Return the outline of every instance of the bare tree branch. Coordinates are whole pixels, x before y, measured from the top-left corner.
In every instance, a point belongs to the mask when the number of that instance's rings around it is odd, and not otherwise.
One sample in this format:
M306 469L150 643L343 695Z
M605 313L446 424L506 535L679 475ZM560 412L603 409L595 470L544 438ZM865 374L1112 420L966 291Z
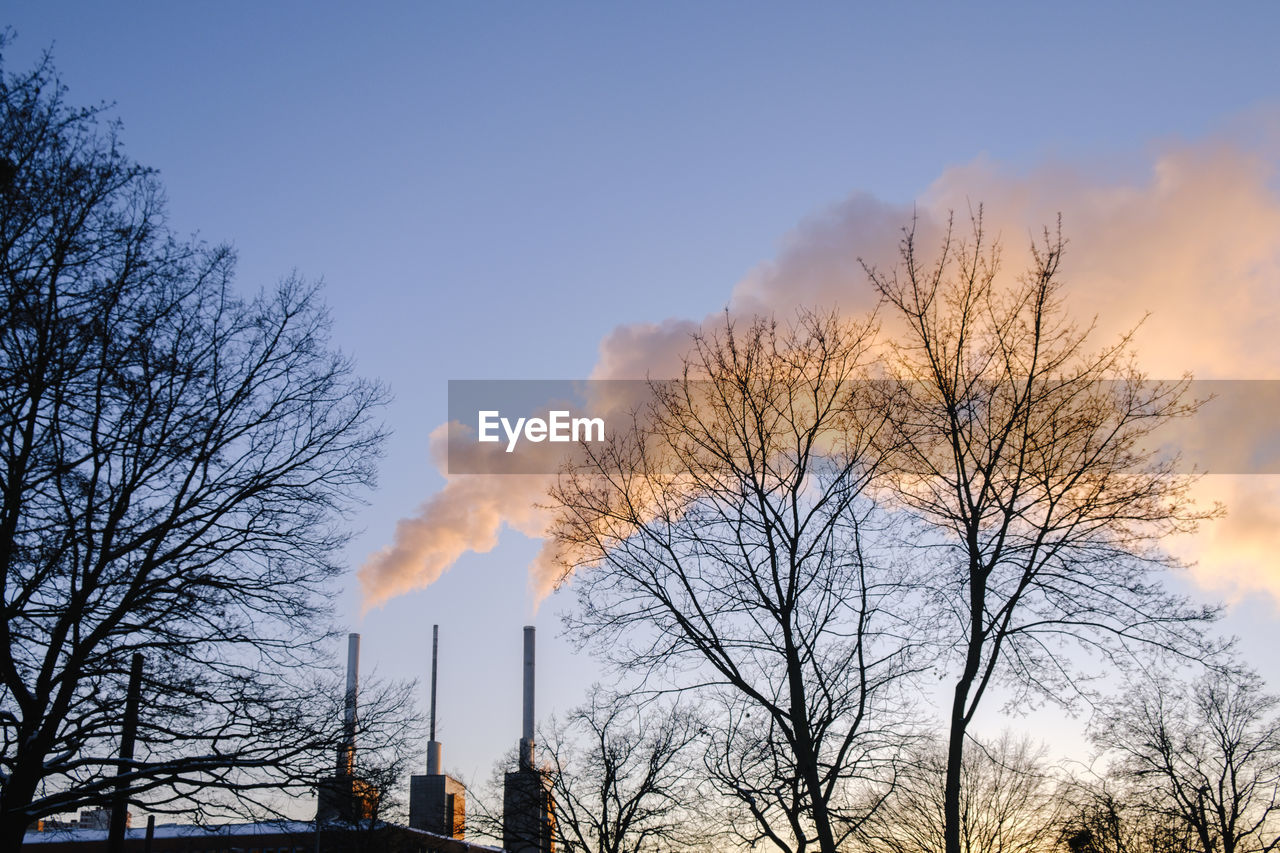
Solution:
M583 464L565 472L554 492L557 544L573 569L580 607L568 620L571 630L623 668L655 676L674 689L695 691L701 707L717 714L706 755L707 771L742 814L728 817L728 827L749 842L768 839L781 850L834 852L866 815L856 789L891 775L904 721L898 683L914 670L912 626L899 615L911 593L901 567L875 548L886 522L865 493L881 462L874 440L886 422L863 382L873 328L843 323L833 316L804 315L788 330L762 319L741 330L733 323L696 338L681 381L653 384L654 403L608 444L583 447Z
M329 322L313 287L293 278L249 300L235 294L231 251L177 241L166 230L161 189L153 174L125 158L113 124L103 124L100 110L71 108L47 60L32 71L0 81L0 146L7 163L0 195L0 578L4 612L0 633L0 846L16 850L26 825L45 813L105 802L116 774L153 808L179 809L224 791L311 786L338 739L337 717L326 718L329 682L315 675L327 657L327 594L340 569L333 558L347 537L340 524L356 493L372 484L382 430L371 418L386 396L382 387L355 377L350 362L328 344ZM129 657L136 651L147 657L137 759L124 763L115 758Z
M978 209L968 241L948 229L934 263L924 262L912 228L906 229L896 270L866 269L882 298L889 323L899 323L904 331L890 342L890 373L899 383L887 404L893 444L883 481L898 504L918 521L920 542L932 551L938 577L935 608L957 620L942 635L960 658L950 717L946 805L946 853L961 853L961 790L966 732L989 687L998 679L1060 702L1082 689L1085 673L1072 669L1068 647L1080 645L1117 663L1137 644L1196 658L1206 646L1204 627L1216 613L1167 592L1154 573L1175 563L1161 548L1161 540L1216 514L1193 507L1186 494L1192 478L1175 475L1174 459L1158 459L1143 440L1161 423L1193 412L1196 404L1185 399L1186 381L1146 382L1131 361L1129 336L1095 353L1087 347L1088 330L1072 324L1063 305L1060 266L1066 241L1046 230L1043 242L1032 246L1030 267L1014 284L999 280L999 248L989 244Z

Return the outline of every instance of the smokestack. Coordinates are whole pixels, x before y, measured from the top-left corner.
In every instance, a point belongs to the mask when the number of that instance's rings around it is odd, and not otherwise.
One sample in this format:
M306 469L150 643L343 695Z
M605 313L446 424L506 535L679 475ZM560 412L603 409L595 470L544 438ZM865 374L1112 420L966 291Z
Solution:
M503 848L512 853L555 853L555 818L549 778L538 772L534 762L534 650L535 630L534 626L525 626L524 631L523 703L523 735L520 741L518 768L504 775L503 818Z
M523 700L523 718L522 737L520 743L520 766L532 769L534 765L534 733L535 715L534 711L535 639L535 627L525 625L524 630Z
M359 644L360 635L352 632L348 637L347 673L342 737L337 753L337 770L334 776L321 780L319 785L316 818L317 825L335 821L350 823L364 819L374 813L370 786L356 778L354 765L358 724L357 717Z
M438 625L433 625L432 661L431 680L430 715L430 733L427 756L427 775L440 775L441 755L441 745L436 739L437 672L438 662Z
M353 773L357 722L358 670L360 634L351 632L348 636L348 648L347 671L344 716L343 741L339 749L337 775L350 777Z
M441 745L436 739L436 723L439 626L434 624L432 636L432 658L430 714L430 739L427 746L427 770L425 775L413 775L410 780L409 827L461 840L465 833L465 786L442 772Z

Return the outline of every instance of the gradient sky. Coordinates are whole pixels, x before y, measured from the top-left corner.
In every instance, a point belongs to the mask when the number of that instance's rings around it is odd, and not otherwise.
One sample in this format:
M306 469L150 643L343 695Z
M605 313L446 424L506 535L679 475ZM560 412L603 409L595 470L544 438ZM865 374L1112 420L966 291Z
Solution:
M809 4L408 3L370 11L322 3L38 3L21 0L0 13L18 35L5 56L9 70L24 69L50 47L72 103L112 102L131 156L161 171L175 229L239 249L239 283L249 291L293 271L325 280L336 340L366 374L389 382L397 398L385 416L395 435L348 558L353 570L443 481L428 455L428 434L443 421L449 378L574 378L591 373L603 338L618 325L701 318L724 307L737 285L804 240L806 222L859 192L908 209L918 199L971 199L993 171L1010 187L1029 175L1084 176L1104 186L1149 182L1161 151L1210 148L1226 137L1274 167L1280 126L1280 68L1275 59L1278 4ZM362 616L354 573L338 604L340 615L364 636L363 668L394 676L425 676L431 623L441 624L441 733L446 767L477 783L519 735L520 626L539 625L539 712L576 705L595 672L557 633L556 596L535 613L525 574L538 542L508 532L490 553L465 555L440 581ZM1275 599L1246 589L1227 625L1277 685L1280 665L1259 658L1275 636ZM1275 200L1274 172L1264 170L1258 193ZM1277 235L1259 251L1273 258Z

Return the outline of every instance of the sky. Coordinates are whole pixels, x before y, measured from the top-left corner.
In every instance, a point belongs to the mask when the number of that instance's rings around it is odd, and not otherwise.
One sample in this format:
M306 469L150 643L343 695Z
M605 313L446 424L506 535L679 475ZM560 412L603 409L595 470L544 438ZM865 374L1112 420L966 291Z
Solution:
M362 672L427 679L431 624L441 625L440 730L446 768L477 782L519 736L521 625L539 627L539 715L578 704L598 670L559 634L558 612L570 603L529 577L542 530L521 487L449 483L432 458L431 435L446 419L447 380L635 377L667 366L692 327L725 309L789 312L801 306L865 307L870 296L855 259L884 256L913 212L934 218L981 203L1016 261L1032 233L1062 213L1075 310L1111 335L1149 316L1138 339L1145 365L1157 375L1280 379L1280 185L1280 82L1272 42L1280 21L1276 4L773 4L403 3L367 10L331 3L42 3L14 0L0 14L17 35L4 57L8 70L24 69L49 49L73 103L110 103L132 157L160 171L174 229L238 249L240 285L248 292L295 272L324 282L337 344L396 395L384 416L394 435L346 556L352 570L336 603L340 619L363 636ZM1224 628L1279 687L1280 666L1270 659L1280 588L1270 531L1280 529L1280 487L1270 478L1207 478L1203 494L1226 501L1230 516L1195 542L1172 545L1200 564L1175 584L1202 599L1233 602ZM422 535L406 571L391 585L362 585L356 571L396 541L401 518Z

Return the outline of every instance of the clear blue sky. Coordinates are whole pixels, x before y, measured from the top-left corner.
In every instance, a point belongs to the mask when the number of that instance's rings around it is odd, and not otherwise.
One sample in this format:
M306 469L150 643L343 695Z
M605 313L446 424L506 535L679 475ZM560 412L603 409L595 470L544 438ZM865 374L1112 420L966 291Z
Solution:
M80 3L19 1L0 12L17 33L6 63L19 70L50 46L73 103L114 102L132 157L161 171L175 228L238 247L242 286L266 285L292 270L326 280L337 342L397 395L386 417L395 434L350 559L353 567L390 538L393 525L442 483L426 453L428 432L444 420L448 378L572 378L590 372L601 337L619 323L701 317L724 306L734 282L777 251L781 237L807 216L858 191L909 205L948 167L984 157L1017 171L1056 157L1118 169L1161 140L1201 138L1245 113L1277 104L1280 88L1274 41L1280 19L1276 3L1009 3L407 3L370 10L324 3ZM354 576L338 606L365 639L364 666L392 675L424 675L432 622L442 625L441 715L446 765L479 782L519 734L520 626L532 617L523 572L537 545L511 534L490 554L466 556L435 586L392 602L361 621ZM558 638L555 598L535 616L540 630L540 712L577 703L594 669ZM1270 605L1248 601L1233 626L1262 645L1275 617Z

